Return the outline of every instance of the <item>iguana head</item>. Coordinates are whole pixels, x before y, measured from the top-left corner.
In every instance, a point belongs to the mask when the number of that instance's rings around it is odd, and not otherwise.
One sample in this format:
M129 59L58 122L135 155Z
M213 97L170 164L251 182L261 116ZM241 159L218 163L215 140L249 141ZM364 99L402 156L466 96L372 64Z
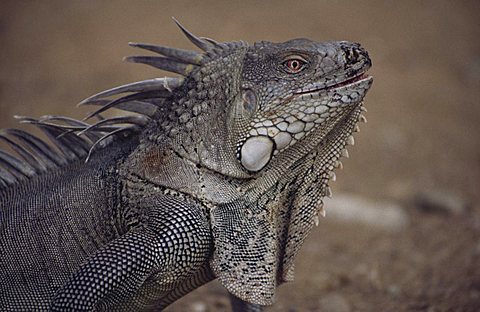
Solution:
M209 204L214 250L211 267L224 286L231 292L244 300L264 305L272 303L275 289L280 283L292 279L294 258L305 238L318 219L323 197L329 194L328 181L347 143L353 143L352 133L361 116L363 98L372 84L372 78L365 73L372 65L367 53L358 43L342 41L320 43L305 39L296 39L281 43L261 42L251 45L241 42L218 43L210 39L196 37L180 26L189 39L205 52L201 53L147 44L131 44L158 53L164 56L130 57L130 61L144 63L181 74L183 78L158 78L114 88L89 98L85 102L98 102L103 106L97 113L113 106L149 115L153 119L142 134L150 143L166 146L174 151L175 157L194 165L188 168L200 186L190 194ZM135 93L107 102L103 98L124 92ZM168 180L174 181L175 170L170 167ZM155 173L151 173L149 179L155 181ZM188 187L179 191L190 192ZM158 162L165 166L166 160Z
M328 134L325 129L331 129L360 104L371 84L372 78L365 75L371 64L368 54L359 44L342 41L319 43L306 39L296 39L281 43L260 42L249 48L244 58L241 84L242 102L236 104L234 122L240 125L235 127L236 145L236 154L243 167L250 172L258 172L267 167L276 156L300 142L320 128L324 130L324 137ZM282 165L276 162L274 166Z

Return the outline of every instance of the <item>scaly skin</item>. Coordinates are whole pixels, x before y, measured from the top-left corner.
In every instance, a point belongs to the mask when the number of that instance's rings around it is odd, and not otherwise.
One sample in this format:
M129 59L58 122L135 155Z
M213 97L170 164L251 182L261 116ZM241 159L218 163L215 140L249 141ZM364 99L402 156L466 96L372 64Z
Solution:
M205 52L201 53L145 44L131 44L161 54L166 57L131 57L126 60L150 65L178 73L185 77L148 80L108 90L87 99L84 103L104 106L93 115L112 107L137 112L141 116L106 119L91 126L61 117L23 118L24 122L34 123L48 133L60 151L34 144L27 134L9 131L0 135L21 157L0 154L4 169L0 173L1 224L0 235L4 255L0 264L0 307L5 310L33 310L74 311L111 310L125 311L162 309L182 296L216 277L232 295L232 304L235 311L262 311L262 306L273 304L276 286L293 278L293 261L304 240L323 211L322 198L330 193L328 183L347 143L352 143L357 121L362 118L362 101L373 80L365 74L371 65L367 52L357 44L343 41L319 43L305 39L296 39L281 43L259 42L251 46L243 42L217 43L210 39L198 38L182 28L191 41ZM115 100L107 98L126 92L135 92Z

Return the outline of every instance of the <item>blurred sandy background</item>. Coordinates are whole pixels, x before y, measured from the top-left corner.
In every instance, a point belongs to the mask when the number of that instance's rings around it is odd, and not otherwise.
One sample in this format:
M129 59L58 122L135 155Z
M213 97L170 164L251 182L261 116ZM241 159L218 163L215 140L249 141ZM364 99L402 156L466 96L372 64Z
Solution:
M327 216L309 238L298 259L296 281L280 288L277 304L271 311L480 311L480 61L480 1L248 1L238 2L216 1L1 1L0 6L0 120L2 128L17 126L11 115L27 115L60 114L81 118L89 109L76 109L75 104L89 95L116 85L166 74L145 66L121 63L122 57L140 52L126 45L130 41L156 43L192 49L171 20L173 15L194 33L223 41L242 39L251 42L262 40L283 41L296 37L305 37L316 40L356 40L367 48L373 61L374 84L366 100L368 122L356 136L356 146L349 149L352 158L344 161L345 170L337 173L338 181L332 185L334 193L350 195L386 206L393 205L402 226L391 227L375 222L346 221L337 217L330 218L327 202ZM228 311L226 295L218 284L214 283L190 295L171 307L169 311Z

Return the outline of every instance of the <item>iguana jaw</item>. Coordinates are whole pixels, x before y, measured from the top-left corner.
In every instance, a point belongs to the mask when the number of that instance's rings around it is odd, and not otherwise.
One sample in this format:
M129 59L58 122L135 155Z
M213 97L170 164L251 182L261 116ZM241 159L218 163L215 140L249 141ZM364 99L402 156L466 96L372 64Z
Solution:
M263 119L254 119L251 125L251 129L243 145L239 146L237 153L244 167L253 173L269 167L271 162L282 153L288 149L293 148L301 141L303 142L316 131L320 129L324 136L328 136L328 131L336 125L337 121L347 114L351 108L357 106L362 100L374 79L362 72L355 76L335 83L315 83L308 86L279 101L276 105L280 110L284 107L290 108L275 116L267 116Z

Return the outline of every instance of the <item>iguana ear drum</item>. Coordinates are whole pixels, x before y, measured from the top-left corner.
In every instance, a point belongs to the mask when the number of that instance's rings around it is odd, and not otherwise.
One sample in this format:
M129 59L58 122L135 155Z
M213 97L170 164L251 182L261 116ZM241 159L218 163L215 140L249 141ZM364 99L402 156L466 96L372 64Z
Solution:
M275 145L274 141L270 138L266 136L254 136L246 140L242 147L240 152L241 158L241 163L243 167L250 171L255 172L261 170L270 160L272 156L274 149Z
M243 107L246 111L251 112L255 111L257 106L257 99L255 93L251 90L247 89L242 95L243 103Z

